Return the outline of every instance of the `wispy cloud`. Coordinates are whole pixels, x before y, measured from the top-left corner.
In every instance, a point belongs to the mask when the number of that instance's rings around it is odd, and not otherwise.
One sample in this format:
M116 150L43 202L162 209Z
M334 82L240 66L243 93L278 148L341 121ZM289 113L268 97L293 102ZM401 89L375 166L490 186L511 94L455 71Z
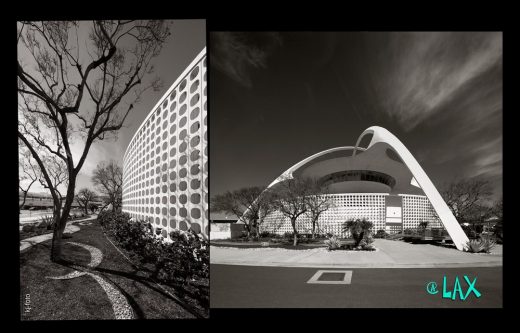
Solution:
M211 65L232 79L244 86L250 88L252 85L251 74L251 70L257 68L265 68L267 65L267 59L278 46L282 44L282 39L279 33L273 32L263 32L252 34L248 34L237 32L211 32Z
M375 77L383 79L373 83L381 94L382 110L398 120L405 130L410 130L442 109L453 100L477 78L493 68L502 64L502 36L501 32L478 33L470 32L466 33L460 32L453 33L443 32L434 33L428 32L419 33L391 33L387 41L387 51L380 54L379 62L382 72L377 73ZM474 96L467 96L474 99L481 95L481 91L472 89ZM486 90L490 87L481 87Z

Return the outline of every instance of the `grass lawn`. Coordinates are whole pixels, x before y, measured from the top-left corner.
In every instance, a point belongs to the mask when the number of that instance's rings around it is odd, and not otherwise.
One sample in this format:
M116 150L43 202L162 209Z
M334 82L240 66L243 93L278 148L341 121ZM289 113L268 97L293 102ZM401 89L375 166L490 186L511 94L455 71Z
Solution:
M33 246L20 254L20 300L22 320L59 320L82 319L115 319L111 303L101 286L91 276L85 275L67 280L57 280L47 279L46 276L62 276L75 270L67 266L70 262L84 267L91 260L89 251L75 245L65 244L63 249L65 264L52 263L49 259L51 240ZM95 247L103 253L103 261L90 272L100 276L124 295L132 308L135 319L167 319L208 317L209 309L193 299L191 307L179 298L190 299L190 293L194 293L190 288L183 294L179 287L166 286L164 287L173 297L151 280L148 273L137 270L121 255L105 237L95 219L90 225L82 225L80 230L64 241L77 242ZM25 313L27 300L29 300L30 311Z

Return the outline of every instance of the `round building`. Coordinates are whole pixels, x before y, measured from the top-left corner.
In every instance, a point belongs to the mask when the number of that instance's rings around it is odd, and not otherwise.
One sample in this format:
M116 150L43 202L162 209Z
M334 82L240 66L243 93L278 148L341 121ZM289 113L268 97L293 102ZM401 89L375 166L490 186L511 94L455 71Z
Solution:
M175 230L186 231L190 229L207 237L208 233L208 161L207 138L207 80L206 49L204 48L173 84L150 112L134 135L125 152L123 168L123 211L129 213L133 218L150 222L155 232L161 235L168 241L170 231Z
M373 126L363 132L354 146L339 147L326 150L313 155L295 164L267 187L275 192L280 183L294 177L315 178L328 189L325 196L329 196L333 205L318 218L318 230L323 233L330 233L343 237L342 225L346 220L356 218L365 218L373 223L373 231L384 230L388 232L395 232L410 228L417 228L421 222L427 222L429 227L445 228L460 251L466 246L467 237L432 182L406 147L389 131L381 127ZM280 234L293 231L290 220L279 212L275 211L267 216L261 226L261 230ZM301 233L310 233L312 227L310 218L304 214L297 219L297 230ZM368 137L370 141L365 149L360 146L360 141Z

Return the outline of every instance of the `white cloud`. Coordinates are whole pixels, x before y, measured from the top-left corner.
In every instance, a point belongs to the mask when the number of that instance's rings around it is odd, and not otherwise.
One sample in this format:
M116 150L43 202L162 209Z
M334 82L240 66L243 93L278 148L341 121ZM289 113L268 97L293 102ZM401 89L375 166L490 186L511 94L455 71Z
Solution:
M490 33L440 33L422 32L420 33L399 33L391 34L389 40L389 54L381 55L381 60L384 67L389 73L385 80L376 83L377 90L382 92L383 110L398 120L406 130L410 130L439 110L442 105L446 103L461 89L472 80L502 61L502 34L498 32Z

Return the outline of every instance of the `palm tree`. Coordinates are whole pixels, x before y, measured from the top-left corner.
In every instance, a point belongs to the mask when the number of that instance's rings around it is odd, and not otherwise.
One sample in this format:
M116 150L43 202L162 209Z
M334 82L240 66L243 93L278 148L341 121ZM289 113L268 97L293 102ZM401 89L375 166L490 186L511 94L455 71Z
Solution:
M358 218L356 219L350 219L343 223L343 232L349 231L353 238L355 242L355 247L359 246L360 242L364 237L366 232L368 232L373 225L373 223L364 218L360 219Z

